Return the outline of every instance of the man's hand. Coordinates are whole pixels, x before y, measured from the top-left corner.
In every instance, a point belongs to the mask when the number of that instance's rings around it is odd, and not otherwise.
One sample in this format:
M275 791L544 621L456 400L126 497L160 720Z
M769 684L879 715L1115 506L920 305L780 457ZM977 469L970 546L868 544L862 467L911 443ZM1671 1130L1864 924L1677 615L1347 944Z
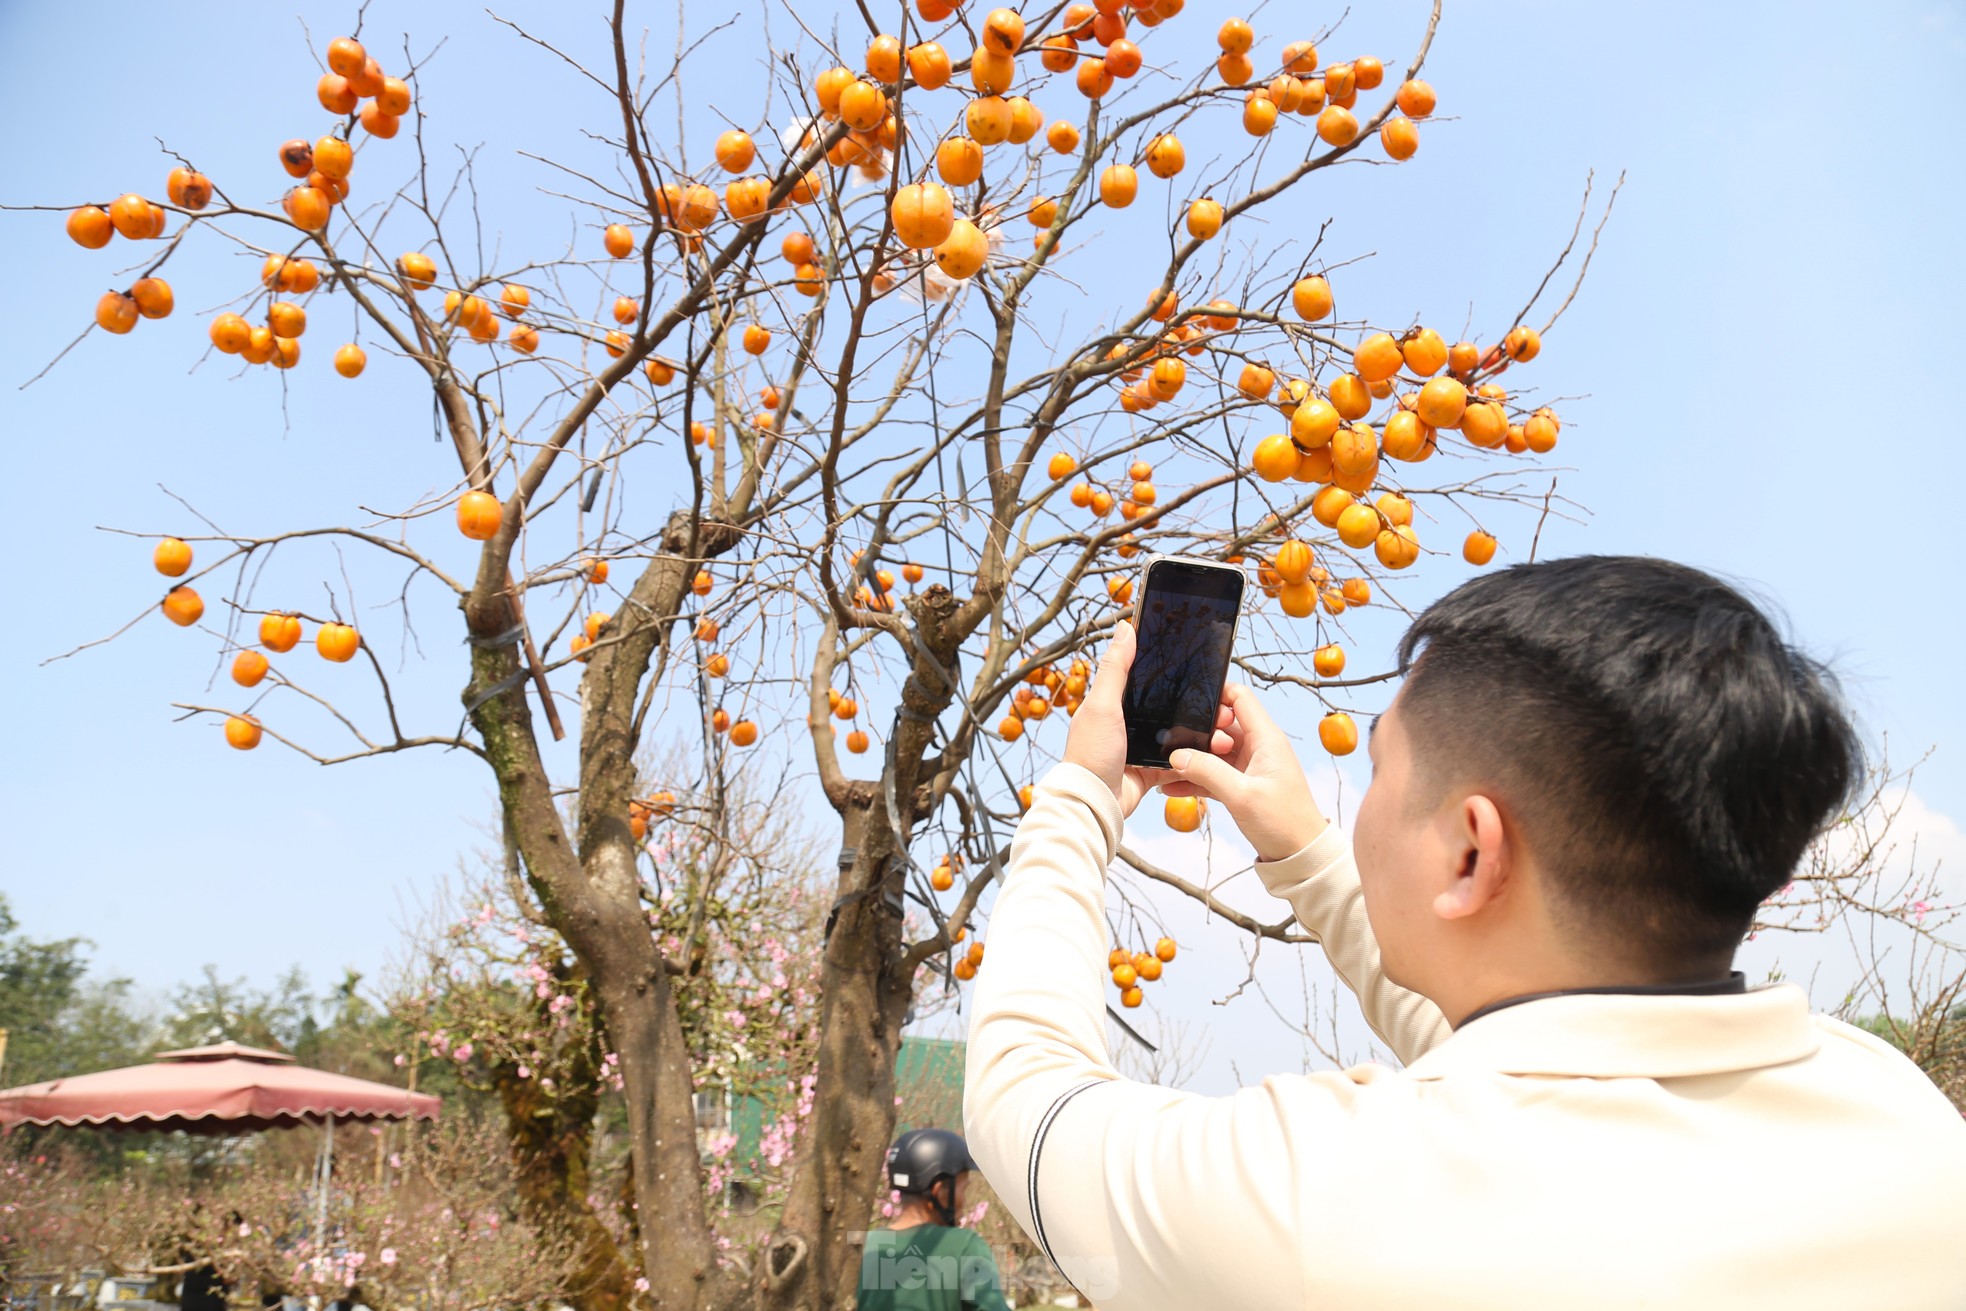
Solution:
M1223 710L1227 723L1218 722L1211 753L1181 749L1170 754L1171 770L1153 771L1163 791L1170 796L1204 796L1223 803L1261 861L1275 861L1305 848L1327 825L1289 741L1246 686L1232 683L1225 691Z
M1122 702L1126 682L1136 651L1136 634L1131 624L1121 621L1099 663L1087 695L1072 720L1063 760L1082 766L1101 778L1118 798L1124 816L1131 814L1145 795L1174 771L1127 766L1127 737ZM1235 745L1223 728L1231 721L1228 709L1224 705L1211 746L1217 751L1228 752Z

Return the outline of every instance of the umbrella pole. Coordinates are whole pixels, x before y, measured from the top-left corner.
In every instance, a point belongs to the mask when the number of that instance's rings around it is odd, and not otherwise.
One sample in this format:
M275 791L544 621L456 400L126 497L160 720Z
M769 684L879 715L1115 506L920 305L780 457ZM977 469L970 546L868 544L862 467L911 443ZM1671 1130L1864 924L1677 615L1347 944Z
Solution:
M333 1140L333 1117L328 1115L324 1122L324 1137L318 1182L316 1246L317 1244L317 1258L326 1255L328 1190L332 1166Z

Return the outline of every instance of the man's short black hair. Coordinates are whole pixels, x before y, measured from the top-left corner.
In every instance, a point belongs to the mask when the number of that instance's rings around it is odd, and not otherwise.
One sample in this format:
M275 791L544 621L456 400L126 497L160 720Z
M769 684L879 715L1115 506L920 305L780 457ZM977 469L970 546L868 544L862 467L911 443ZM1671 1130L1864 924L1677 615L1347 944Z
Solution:
M1863 771L1862 747L1831 672L1785 641L1768 617L1736 589L1697 569L1650 557L1589 556L1516 566L1466 583L1424 610L1400 642L1400 713L1422 781L1492 788L1521 826L1520 837L1552 879L1552 900L1567 926L1627 963L1662 972L1697 970L1733 953L1762 901L1788 882L1807 845L1846 804Z

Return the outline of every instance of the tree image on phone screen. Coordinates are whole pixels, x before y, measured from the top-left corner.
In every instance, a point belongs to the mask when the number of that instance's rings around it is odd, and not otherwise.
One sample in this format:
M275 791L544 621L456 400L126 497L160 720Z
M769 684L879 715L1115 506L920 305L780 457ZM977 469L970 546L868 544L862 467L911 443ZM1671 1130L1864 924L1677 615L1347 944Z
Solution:
M1243 585L1238 572L1208 567L1158 563L1149 573L1137 618L1139 643L1122 704L1128 732L1128 763L1165 766L1170 751L1185 748L1207 749L1228 669Z

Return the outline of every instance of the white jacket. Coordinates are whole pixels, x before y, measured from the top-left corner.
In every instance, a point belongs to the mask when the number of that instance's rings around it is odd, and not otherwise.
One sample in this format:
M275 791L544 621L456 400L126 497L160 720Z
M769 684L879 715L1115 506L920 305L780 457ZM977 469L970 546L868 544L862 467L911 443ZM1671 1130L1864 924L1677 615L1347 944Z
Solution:
M1257 868L1271 893L1287 899L1359 999L1371 1026L1406 1065L1276 1077L1215 1099L1121 1079L1108 1057L1104 1011L1109 939L1102 913L1104 873L1122 833L1117 799L1090 771L1061 764L1046 777L1019 829L990 925L989 958L976 983L967 1057L965 1127L971 1154L1026 1231L1101 1311L1233 1311L1240 1308L1422 1308L1426 1311L1600 1311L1640 1307L1695 1311L1962 1311L1966 1306L1966 1122L1910 1060L1871 1035L1808 1010L1805 993L1785 984L1724 996L1572 995L1520 1002L1451 1030L1434 1004L1383 977L1347 841L1331 826L1304 852Z

